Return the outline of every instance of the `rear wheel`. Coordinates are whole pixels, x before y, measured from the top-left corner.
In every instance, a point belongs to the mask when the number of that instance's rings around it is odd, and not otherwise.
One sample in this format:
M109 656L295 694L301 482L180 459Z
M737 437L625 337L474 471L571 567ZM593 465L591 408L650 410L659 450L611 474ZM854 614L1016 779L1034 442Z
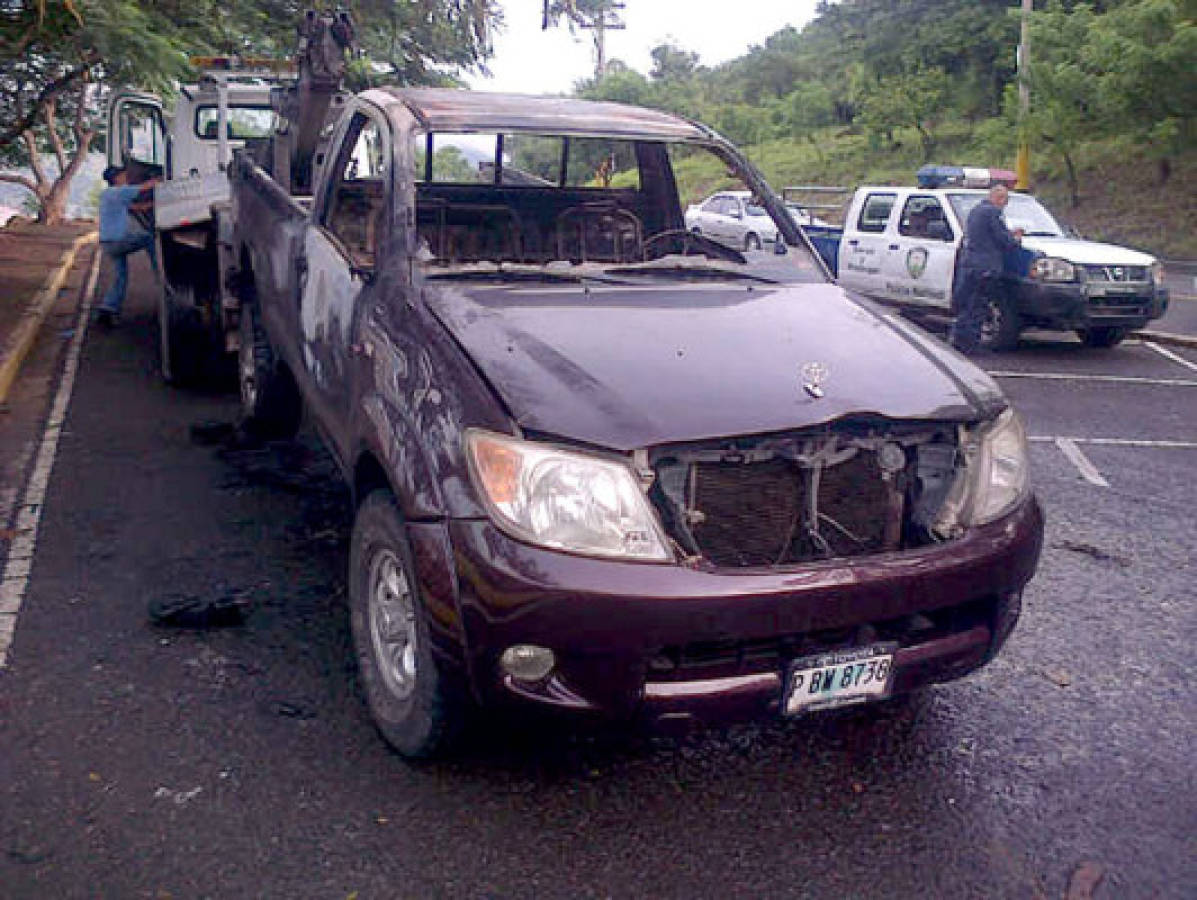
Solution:
M159 315L160 344L163 375L167 382L177 386L197 386L203 381L205 373L205 362L208 357L207 336L200 311L196 305L194 288L188 284L175 288L162 286Z
M463 721L464 705L459 692L453 691L432 655L427 614L415 574L403 520L391 493L377 489L364 500L355 518L350 552L349 591L350 619L361 681L374 722L385 739L403 756L422 759L437 754L456 733Z
M1109 348L1117 345L1125 339L1130 329L1122 327L1115 327L1104 326L1077 330L1078 335L1085 346L1093 348Z
M240 345L238 356L238 375L243 427L260 437L272 439L289 439L298 431L302 415L302 401L293 377L288 369L278 363L260 320L260 314L256 303L251 300L241 302Z

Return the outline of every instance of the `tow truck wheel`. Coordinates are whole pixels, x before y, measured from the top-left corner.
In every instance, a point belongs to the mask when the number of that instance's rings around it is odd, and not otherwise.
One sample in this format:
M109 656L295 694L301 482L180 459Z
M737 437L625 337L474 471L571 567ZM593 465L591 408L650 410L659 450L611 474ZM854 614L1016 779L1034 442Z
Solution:
M761 238L755 233L748 233L745 238L745 250L750 251L761 250Z
M260 322L257 304L247 300L241 305L240 344L238 355L238 378L241 401L243 427L259 437L284 440L293 437L298 430L302 415L302 401L293 377L287 369L277 363L273 350Z
M1112 348L1122 342L1129 333L1129 329L1125 328L1108 326L1077 330L1078 335L1085 346L1092 348Z
M1018 345L1022 326L1020 316L1008 297L1002 293L987 299L986 315L982 324L981 337L982 346L993 351L1006 351L1015 349Z
M195 386L201 383L204 371L205 349L205 335L200 313L195 303L194 291L190 285L177 288L163 287L161 294L161 304L159 318L160 340L163 376L171 384L182 387Z
M353 527L349 567L349 612L361 683L376 727L389 744L407 758L426 758L435 754L455 735L461 723L464 708L435 661L431 648L427 614L417 581L402 516L390 491L379 489L368 495L358 510Z

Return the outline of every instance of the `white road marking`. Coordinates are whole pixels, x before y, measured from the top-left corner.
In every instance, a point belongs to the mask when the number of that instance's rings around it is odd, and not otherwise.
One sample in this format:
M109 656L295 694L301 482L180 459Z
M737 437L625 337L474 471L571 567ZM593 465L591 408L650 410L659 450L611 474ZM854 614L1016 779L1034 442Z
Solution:
M1062 440L1077 444L1086 444L1098 446L1108 446L1142 448L1185 449L1197 449L1197 441L1159 440L1106 438L1096 437L1089 438L1083 437L1030 436L1028 440L1035 443L1057 443Z
M34 469L29 479L13 528L15 536L11 542L0 583L0 669L5 668L15 632L18 613L27 588L35 550L42 509L67 411L72 394L100 267L101 253L96 250L87 280L77 325L69 348L59 384L37 453Z
M997 378L1015 378L1066 381L1083 381L1137 384L1159 386L1197 387L1197 380L1183 379L1155 378L1132 376L1074 373L1050 373L1007 371L989 371L989 376Z
M1073 440L1066 438L1056 438L1055 443L1065 457L1069 459L1087 482L1096 486L1108 488L1110 485L1093 464L1084 454Z
M1197 364L1151 341L1142 341L1143 345L1147 347L1168 359L1194 371L1197 371Z

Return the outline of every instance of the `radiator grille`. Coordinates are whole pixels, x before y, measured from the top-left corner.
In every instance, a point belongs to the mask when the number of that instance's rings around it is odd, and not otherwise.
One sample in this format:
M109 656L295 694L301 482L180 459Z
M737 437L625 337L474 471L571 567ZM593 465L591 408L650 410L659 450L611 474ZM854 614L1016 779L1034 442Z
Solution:
M1127 283L1145 282L1150 281L1149 269L1144 266L1119 266L1086 264L1082 267L1089 281Z

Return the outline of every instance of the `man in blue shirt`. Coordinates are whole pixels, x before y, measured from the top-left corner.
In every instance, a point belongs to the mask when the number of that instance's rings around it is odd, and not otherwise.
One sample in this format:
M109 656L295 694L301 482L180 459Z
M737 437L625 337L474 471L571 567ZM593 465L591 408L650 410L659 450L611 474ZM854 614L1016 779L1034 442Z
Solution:
M150 256L151 266L157 271L153 235L131 221L130 208L148 199L158 179L152 179L139 185L128 185L128 174L125 169L112 166L104 171L103 178L110 186L101 192L99 200L100 229L99 234L100 246L111 262L114 270L114 278L97 311L97 322L102 325L110 325L116 322L126 295L128 279L128 256L144 248Z
M974 355L981 350L982 330L988 311L989 302L1000 288L1004 254L1020 245L1022 229L1008 230L1002 213L1009 200L1008 188L1000 184L991 188L988 197L971 210L967 220L959 274L956 286L957 312L950 338L952 345L965 354Z

